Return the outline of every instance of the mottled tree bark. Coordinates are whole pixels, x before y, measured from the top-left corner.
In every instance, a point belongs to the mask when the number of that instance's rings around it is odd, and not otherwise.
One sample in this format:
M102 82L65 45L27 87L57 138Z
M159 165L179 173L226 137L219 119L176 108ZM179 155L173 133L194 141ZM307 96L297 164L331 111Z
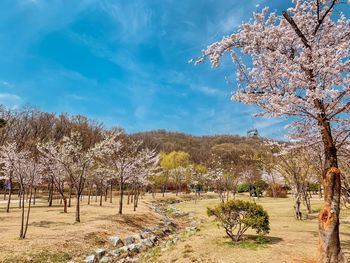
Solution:
M324 145L325 161L325 167L323 177L324 199L324 203L319 214L319 232L318 255L317 263L343 263L348 262L341 250L339 234L340 197L341 193L341 176L339 168L338 170L337 150L332 137L330 123L323 118L323 121L319 123L322 128L322 137Z

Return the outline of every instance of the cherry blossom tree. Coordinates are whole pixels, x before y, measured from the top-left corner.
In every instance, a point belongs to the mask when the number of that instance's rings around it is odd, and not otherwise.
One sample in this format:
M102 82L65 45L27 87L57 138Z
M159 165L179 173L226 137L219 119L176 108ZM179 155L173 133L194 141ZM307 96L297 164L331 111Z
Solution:
M92 149L83 150L82 138L79 132L72 132L70 136L64 136L62 140L59 144L50 143L39 147L41 153L42 153L44 160L43 162L50 165L48 168L51 169L52 175L54 174L54 182L59 188L64 178L68 178L75 191L76 205L75 221L80 223L80 199L85 186L85 183L89 174L88 171L92 167L94 159L94 154ZM62 198L66 197L62 191ZM66 208L66 200L65 203Z
M26 151L18 151L17 143L7 143L1 147L1 157L0 161L3 166L2 169L4 174L12 176L14 181L18 182L20 188L21 210L21 219L20 238L23 239L25 238L28 229L29 219L32 201L33 193L34 188L40 183L41 179L41 172L42 168L39 163L35 160L30 152ZM25 208L25 202L26 200L28 204L27 211ZM25 200L25 196L29 194L29 199Z
M133 191L134 197L133 199L134 211L136 211L141 190L149 183L149 177L154 174L158 166L159 160L159 155L156 151L145 148L139 151L132 166L130 170L131 175L129 180L129 184L131 185Z
M104 166L103 164L99 163L96 166L91 169L92 176L89 179L89 181L94 181L96 186L99 190L100 196L100 206L102 206L103 196L103 194L107 189L109 185L109 181L113 179L113 170L110 169Z
M10 212L10 208L12 192L13 175L15 167L15 163L17 158L17 145L14 143L8 143L2 146L1 145L0 154L0 163L4 165L2 169L2 171L9 186L9 192L6 212Z
M302 220L302 215L300 207L301 201L303 201L309 213L312 213L310 198L307 191L308 186L310 182L317 181L317 176L315 176L314 170L308 152L302 148L296 149L291 148L287 151L285 150L281 152L276 154L276 162L274 168L284 179L287 184L291 187L293 193L295 204L294 206L296 219Z
M134 168L134 164L141 146L141 142L132 140L125 134L119 131L106 135L108 136L105 139L96 145L93 150L98 158L102 159L106 162L106 166L113 171L115 178L117 178L119 182L119 191L120 195L119 206L119 214L122 214L123 210L123 202L124 192L126 184L130 179L133 175Z
M67 213L67 198L65 190L65 186L67 181L69 180L69 176L64 167L64 163L60 162L59 155L59 149L57 144L51 141L43 144L38 144L37 147L40 153L40 162L44 168L43 173L47 180L51 182L55 187L59 194L60 194L63 201L64 209L64 213Z
M341 177L338 165L337 146L349 137L350 85L350 62L349 58L350 40L350 22L343 13L334 11L343 4L350 4L337 0L293 0L293 6L280 15L275 12L268 13L268 7L254 14L253 20L240 26L238 32L226 37L208 47L197 61L198 64L208 57L214 67L218 67L221 57L226 53L230 54L232 59L237 66L238 89L234 96L235 99L244 103L257 105L263 110L262 115L278 117L292 116L291 137L308 142L322 142L325 159L323 176L324 196L324 205L320 211L319 222L319 237L318 262L347 262L341 250L339 235L339 219L340 207Z

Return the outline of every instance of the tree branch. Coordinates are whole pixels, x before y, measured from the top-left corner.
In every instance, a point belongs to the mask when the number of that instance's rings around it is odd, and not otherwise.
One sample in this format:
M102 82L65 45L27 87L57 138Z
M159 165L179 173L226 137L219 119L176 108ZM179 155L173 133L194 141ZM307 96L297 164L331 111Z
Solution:
M317 24L315 29L313 33L315 36L320 27L323 23L323 22L326 17L334 7L337 1L338 0L333 0L330 6L326 11L322 17L320 19L319 13L320 9L319 11L319 4L318 2L320 1L317 1L317 8L318 24Z
M311 49L311 47L308 42L308 41L305 36L301 31L294 21L292 17L285 11L283 11L282 14L283 16L288 22L292 27L298 36L299 36L303 43L305 47Z

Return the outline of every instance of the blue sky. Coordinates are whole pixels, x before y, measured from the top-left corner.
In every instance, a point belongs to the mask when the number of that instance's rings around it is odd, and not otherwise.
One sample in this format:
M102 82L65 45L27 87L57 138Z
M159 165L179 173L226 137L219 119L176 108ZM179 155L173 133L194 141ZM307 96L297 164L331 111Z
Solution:
M82 114L105 123L107 127L120 126L131 132L155 129L165 129L190 133L196 135L230 133L244 135L248 129L257 128L263 136L279 138L285 133L283 129L286 120L256 118L251 115L257 112L256 108L230 101L230 96L235 87L233 79L234 67L226 62L222 68L213 70L208 63L197 66L187 63L189 59L200 55L200 51L209 44L234 31L243 20L247 21L258 4L265 6L267 1L257 0L248 1L232 0L68 0L1 0L0 7L3 11L0 20L0 102L9 107L17 107L28 103L38 107L42 110L59 113ZM279 1L269 1L268 5L273 9L281 10L286 7Z

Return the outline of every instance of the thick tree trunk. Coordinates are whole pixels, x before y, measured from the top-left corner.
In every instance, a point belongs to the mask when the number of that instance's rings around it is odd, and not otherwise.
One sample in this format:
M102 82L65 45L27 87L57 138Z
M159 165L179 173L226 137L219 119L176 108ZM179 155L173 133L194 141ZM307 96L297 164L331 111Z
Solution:
M348 262L341 250L339 235L339 222L340 206L341 184L341 176L339 168L338 170L337 154L337 150L332 137L330 124L329 121L322 122L322 137L324 145L325 157L325 167L323 177L324 199L324 204L319 214L319 232L318 255L317 263L343 263Z

